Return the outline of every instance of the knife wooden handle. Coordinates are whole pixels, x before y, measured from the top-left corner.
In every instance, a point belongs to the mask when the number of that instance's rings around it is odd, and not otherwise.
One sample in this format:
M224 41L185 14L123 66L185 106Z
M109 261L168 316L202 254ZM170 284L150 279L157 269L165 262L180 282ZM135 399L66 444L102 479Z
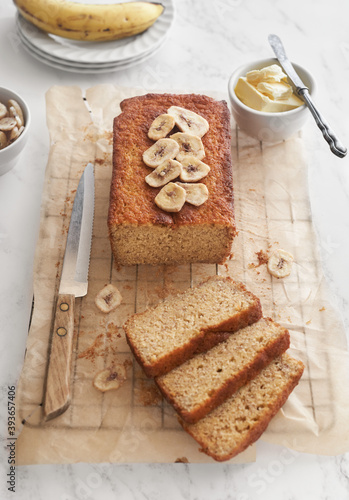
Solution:
M74 327L74 312L75 296L70 294L59 294L57 300L50 352L48 363L45 397L44 402L44 412L46 420L54 418L64 412L68 407L70 403L70 377Z

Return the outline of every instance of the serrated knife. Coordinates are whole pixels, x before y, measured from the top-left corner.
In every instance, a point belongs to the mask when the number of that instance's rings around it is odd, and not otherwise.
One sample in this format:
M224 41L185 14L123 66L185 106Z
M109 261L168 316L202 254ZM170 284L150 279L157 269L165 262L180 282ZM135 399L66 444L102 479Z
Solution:
M269 34L268 40L277 58L288 77L295 88L297 93L302 99L310 111L322 133L324 138L328 143L332 152L337 156L341 158L345 157L347 153L347 149L342 145L316 107L309 93L309 89L307 87L302 81L287 56L283 45L279 37L274 34Z
M44 414L46 420L54 418L61 414L69 407L71 395L70 381L71 375L71 363L73 344L75 298L86 295L88 286L88 274L92 236L94 209L94 165L90 162L85 168L79 182L74 201L68 233L54 318L47 372L44 402Z

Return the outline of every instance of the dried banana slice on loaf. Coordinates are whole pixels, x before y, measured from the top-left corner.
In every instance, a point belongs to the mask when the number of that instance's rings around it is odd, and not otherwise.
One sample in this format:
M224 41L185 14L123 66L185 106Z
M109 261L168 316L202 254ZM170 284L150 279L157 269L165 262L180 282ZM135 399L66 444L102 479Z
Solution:
M145 177L145 181L152 187L159 187L163 186L169 182L179 177L182 171L182 164L175 160L171 159L160 164L155 170Z
M182 166L182 170L180 178L183 182L195 182L202 179L209 173L210 167L206 164L197 158L193 156L186 156L181 162Z
M168 114L161 114L153 121L149 129L148 134L149 138L157 141L162 138L165 138L175 125L175 121L174 117Z
M160 139L143 153L143 160L146 165L150 167L155 168L159 165L166 160L175 158L179 152L179 144L174 140L170 138L164 138Z
M168 110L168 114L174 117L175 122L177 126L182 132L189 133L196 136L200 137L204 136L209 129L209 125L206 119L194 112L181 107L175 106L171 106Z
M187 133L179 132L169 136L178 143L179 149L178 153L176 155L176 159L181 162L185 157L189 156L193 156L201 160L205 157L205 152L204 147L200 137Z
M155 202L158 207L168 212L179 212L183 206L186 200L186 192L184 188L180 186L176 183L170 182L163 187L160 191L155 198Z
M183 183L177 182L176 184L186 190L186 196L185 201L195 206L199 206L208 200L209 193L206 185L201 183Z

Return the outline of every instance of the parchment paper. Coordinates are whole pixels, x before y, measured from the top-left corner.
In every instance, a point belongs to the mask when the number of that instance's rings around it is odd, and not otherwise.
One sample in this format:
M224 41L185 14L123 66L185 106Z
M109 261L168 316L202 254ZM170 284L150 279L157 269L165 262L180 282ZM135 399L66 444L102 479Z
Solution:
M233 258L226 265L137 266L117 268L113 265L106 224L110 185L113 118L120 112L120 100L145 92L111 85L100 85L87 90L85 97L79 87L52 87L47 94L47 120L51 141L42 204L40 231L34 266L34 311L28 338L26 355L17 391L17 418L18 434L16 455L18 464L90 462L214 462L199 451L197 443L181 429L173 409L160 397L152 381L145 377L129 351L122 328L123 323L131 314L143 310L169 295L185 289L216 273L230 276L241 281L261 299L264 315L272 317L290 330L292 346L289 352L304 361L306 368L300 383L264 434L263 439L309 453L338 454L349 450L349 433L343 433L349 419L348 354L344 330L325 283L310 214L306 178L306 168L300 136L277 145L265 146L249 138L233 127L232 146L237 225L240 232L233 245ZM53 308L59 280L71 210L77 183L88 161L95 162L95 220L87 296L76 300L74 351L72 367L72 404L62 416L48 422L43 422L42 403ZM124 363L128 378L118 391L101 393L91 385L95 374L114 363ZM291 275L282 281L272 278L266 270L265 257L277 246L293 253L295 261ZM109 315L101 314L94 302L97 292L110 282L117 286L123 297L121 305ZM249 462L255 459L255 445L230 462Z

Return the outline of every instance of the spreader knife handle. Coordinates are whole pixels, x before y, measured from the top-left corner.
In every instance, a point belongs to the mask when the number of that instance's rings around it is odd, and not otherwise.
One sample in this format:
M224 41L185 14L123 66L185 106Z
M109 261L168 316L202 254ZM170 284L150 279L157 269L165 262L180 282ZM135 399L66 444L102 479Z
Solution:
M74 314L75 296L70 294L59 294L57 299L53 331L47 370L46 387L44 402L44 412L46 420L54 418L64 412L68 407L70 403L70 382L74 327Z
M341 144L337 137L331 129L314 104L310 96L307 88L303 88L298 90L298 92L302 97L313 116L317 125L321 131L325 139L328 143L332 152L337 156L341 158L345 157L347 153L347 149Z

